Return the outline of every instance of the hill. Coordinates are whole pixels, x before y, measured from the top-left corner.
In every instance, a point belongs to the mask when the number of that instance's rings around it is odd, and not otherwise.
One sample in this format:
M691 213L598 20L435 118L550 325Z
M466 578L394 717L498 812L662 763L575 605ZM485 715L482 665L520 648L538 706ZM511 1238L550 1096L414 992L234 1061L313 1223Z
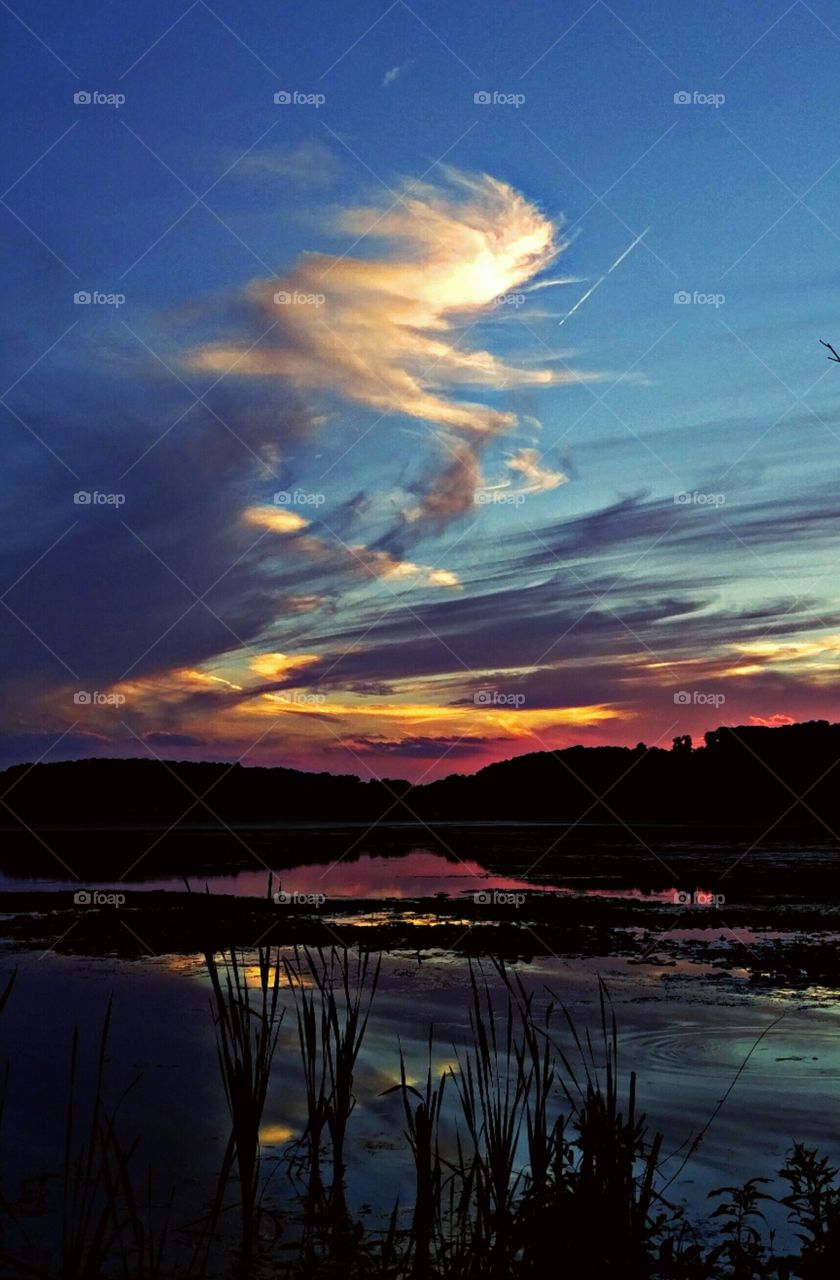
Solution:
M418 787L400 779L363 781L357 777L214 762L165 762L140 759L96 759L14 766L0 774L0 796L4 796L4 826L27 826L286 823L299 822L501 822L529 821L607 823L632 822L718 825L745 824L815 826L826 836L840 827L840 724L813 721L775 728L752 726L722 727L705 735L704 746L693 749L689 739L676 738L672 749L577 746L554 752L538 752L488 766L474 775L453 775Z

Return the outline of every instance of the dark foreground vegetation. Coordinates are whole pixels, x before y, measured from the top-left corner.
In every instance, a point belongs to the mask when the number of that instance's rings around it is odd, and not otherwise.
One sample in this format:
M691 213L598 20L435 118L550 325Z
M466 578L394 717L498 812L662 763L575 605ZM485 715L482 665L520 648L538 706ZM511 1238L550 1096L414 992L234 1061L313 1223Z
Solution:
M493 1001L480 970L472 970L471 1046L439 1075L432 1070L434 1039L430 1030L428 1067L414 1083L401 1056L400 1078L390 1091L402 1099L405 1141L415 1169L413 1203L397 1205L377 1229L363 1224L345 1198L347 1143L353 1124L355 1071L380 973L369 951L261 949L257 953L206 954L220 1074L229 1120L229 1138L201 1220L184 1222L165 1185L165 1171L144 1171L135 1139L126 1133L108 1081L109 1006L92 1078L80 1080L78 1037L71 1043L63 1169L46 1191L57 1228L48 1240L26 1194L7 1182L0 1196L0 1265L4 1277L39 1277L43 1280L155 1280L218 1277L338 1280L515 1280L604 1275L629 1280L827 1280L836 1277L840 1260L840 1191L835 1170L814 1151L793 1144L775 1183L760 1178L712 1192L709 1215L693 1222L674 1203L672 1189L702 1140L704 1129L679 1151L666 1154L662 1136L649 1131L637 1098L635 1077L620 1071L620 1039L606 989L601 985L600 1027L590 1035L579 1031L551 992L539 1000L499 964L505 998ZM259 1129L270 1090L285 1086L276 1053L283 1016L292 1021L303 1071L306 1126L290 1149L283 1203L272 1196L261 1160ZM763 1212L774 1199L789 1223L792 1245L777 1243ZM456 1143L442 1141L441 1116L454 1103ZM14 995L12 978L0 994L0 1009ZM738 1081L723 1082L721 1107Z
M722 727L705 735L704 745L694 748L689 737L677 737L669 751L655 746L576 748L527 755L489 766L471 776L457 774L418 787L400 779L362 781L355 776L204 762L166 762L158 759L92 760L13 766L0 775L4 820L8 825L91 824L210 823L397 821L558 821L746 824L757 823L766 828L802 826L833 836L840 823L840 724L816 721L770 729L757 726Z

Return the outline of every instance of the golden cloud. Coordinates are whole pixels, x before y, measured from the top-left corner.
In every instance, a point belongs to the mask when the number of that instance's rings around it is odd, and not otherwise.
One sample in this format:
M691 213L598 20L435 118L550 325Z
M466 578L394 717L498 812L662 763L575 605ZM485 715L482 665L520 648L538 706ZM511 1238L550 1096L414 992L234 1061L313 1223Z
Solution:
M365 260L319 254L306 255L284 281L256 280L245 289L245 300L260 317L277 323L268 341L249 349L247 343L207 344L192 355L193 366L218 373L236 364L237 375L285 377L302 390L329 390L384 412L394 411L483 437L515 426L515 414L455 399L449 392L464 384L492 389L576 381L593 375L511 366L486 350L462 349L450 334L468 315L480 313L498 298L522 288L554 260L567 244L557 242L553 222L509 185L485 175L472 176L446 168L447 188L414 183L391 209L362 208L345 212L339 219L340 228L358 237L390 242L392 253Z
M309 522L303 517L297 513L284 508L264 505L247 508L243 513L243 519L247 524L273 532L284 533L296 532L308 527Z

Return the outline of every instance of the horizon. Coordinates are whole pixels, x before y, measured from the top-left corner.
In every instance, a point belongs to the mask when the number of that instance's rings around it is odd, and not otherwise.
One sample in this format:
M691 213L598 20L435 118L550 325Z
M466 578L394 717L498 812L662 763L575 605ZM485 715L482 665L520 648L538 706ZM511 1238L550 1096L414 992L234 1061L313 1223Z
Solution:
M25 773L41 764L96 763L104 761L116 763L152 762L167 767L182 764L202 764L227 766L260 769L285 769L313 775L325 773L333 777L357 777L361 782L376 781L405 783L412 789L454 777L471 777L492 765L504 764L539 754L555 754L561 751L611 749L649 752L656 750L667 752L676 749L673 740L670 746L639 742L632 745L624 743L571 743L555 750L547 749L528 751L483 763L470 770L453 769L448 773L416 783L406 776L362 774L349 769L338 773L328 769L301 769L297 766L278 761L267 764L236 759L178 756L167 758L140 752L134 755L72 756L50 760L21 761L3 766L0 773L21 767ZM772 731L820 725L837 728L839 724L822 718L782 725L718 725L707 733L728 729L733 732L743 729L763 728ZM690 752L706 750L708 745L704 738L701 742L691 741Z

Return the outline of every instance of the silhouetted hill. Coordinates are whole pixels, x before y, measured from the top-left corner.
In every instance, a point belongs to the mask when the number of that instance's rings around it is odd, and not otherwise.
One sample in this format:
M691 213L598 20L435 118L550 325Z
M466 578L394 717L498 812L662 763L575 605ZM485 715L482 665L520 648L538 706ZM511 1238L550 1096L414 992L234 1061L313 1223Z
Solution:
M0 774L0 796L5 794L3 824L110 825L283 822L418 821L541 821L602 823L631 822L719 825L743 824L816 826L825 837L840 827L840 725L822 721L772 728L752 726L722 727L705 736L705 745L691 750L690 740L676 739L673 749L578 746L555 752L539 752L488 766L474 775L454 775L416 788L404 780L363 781L355 776L225 764L126 759L97 759L15 766Z

